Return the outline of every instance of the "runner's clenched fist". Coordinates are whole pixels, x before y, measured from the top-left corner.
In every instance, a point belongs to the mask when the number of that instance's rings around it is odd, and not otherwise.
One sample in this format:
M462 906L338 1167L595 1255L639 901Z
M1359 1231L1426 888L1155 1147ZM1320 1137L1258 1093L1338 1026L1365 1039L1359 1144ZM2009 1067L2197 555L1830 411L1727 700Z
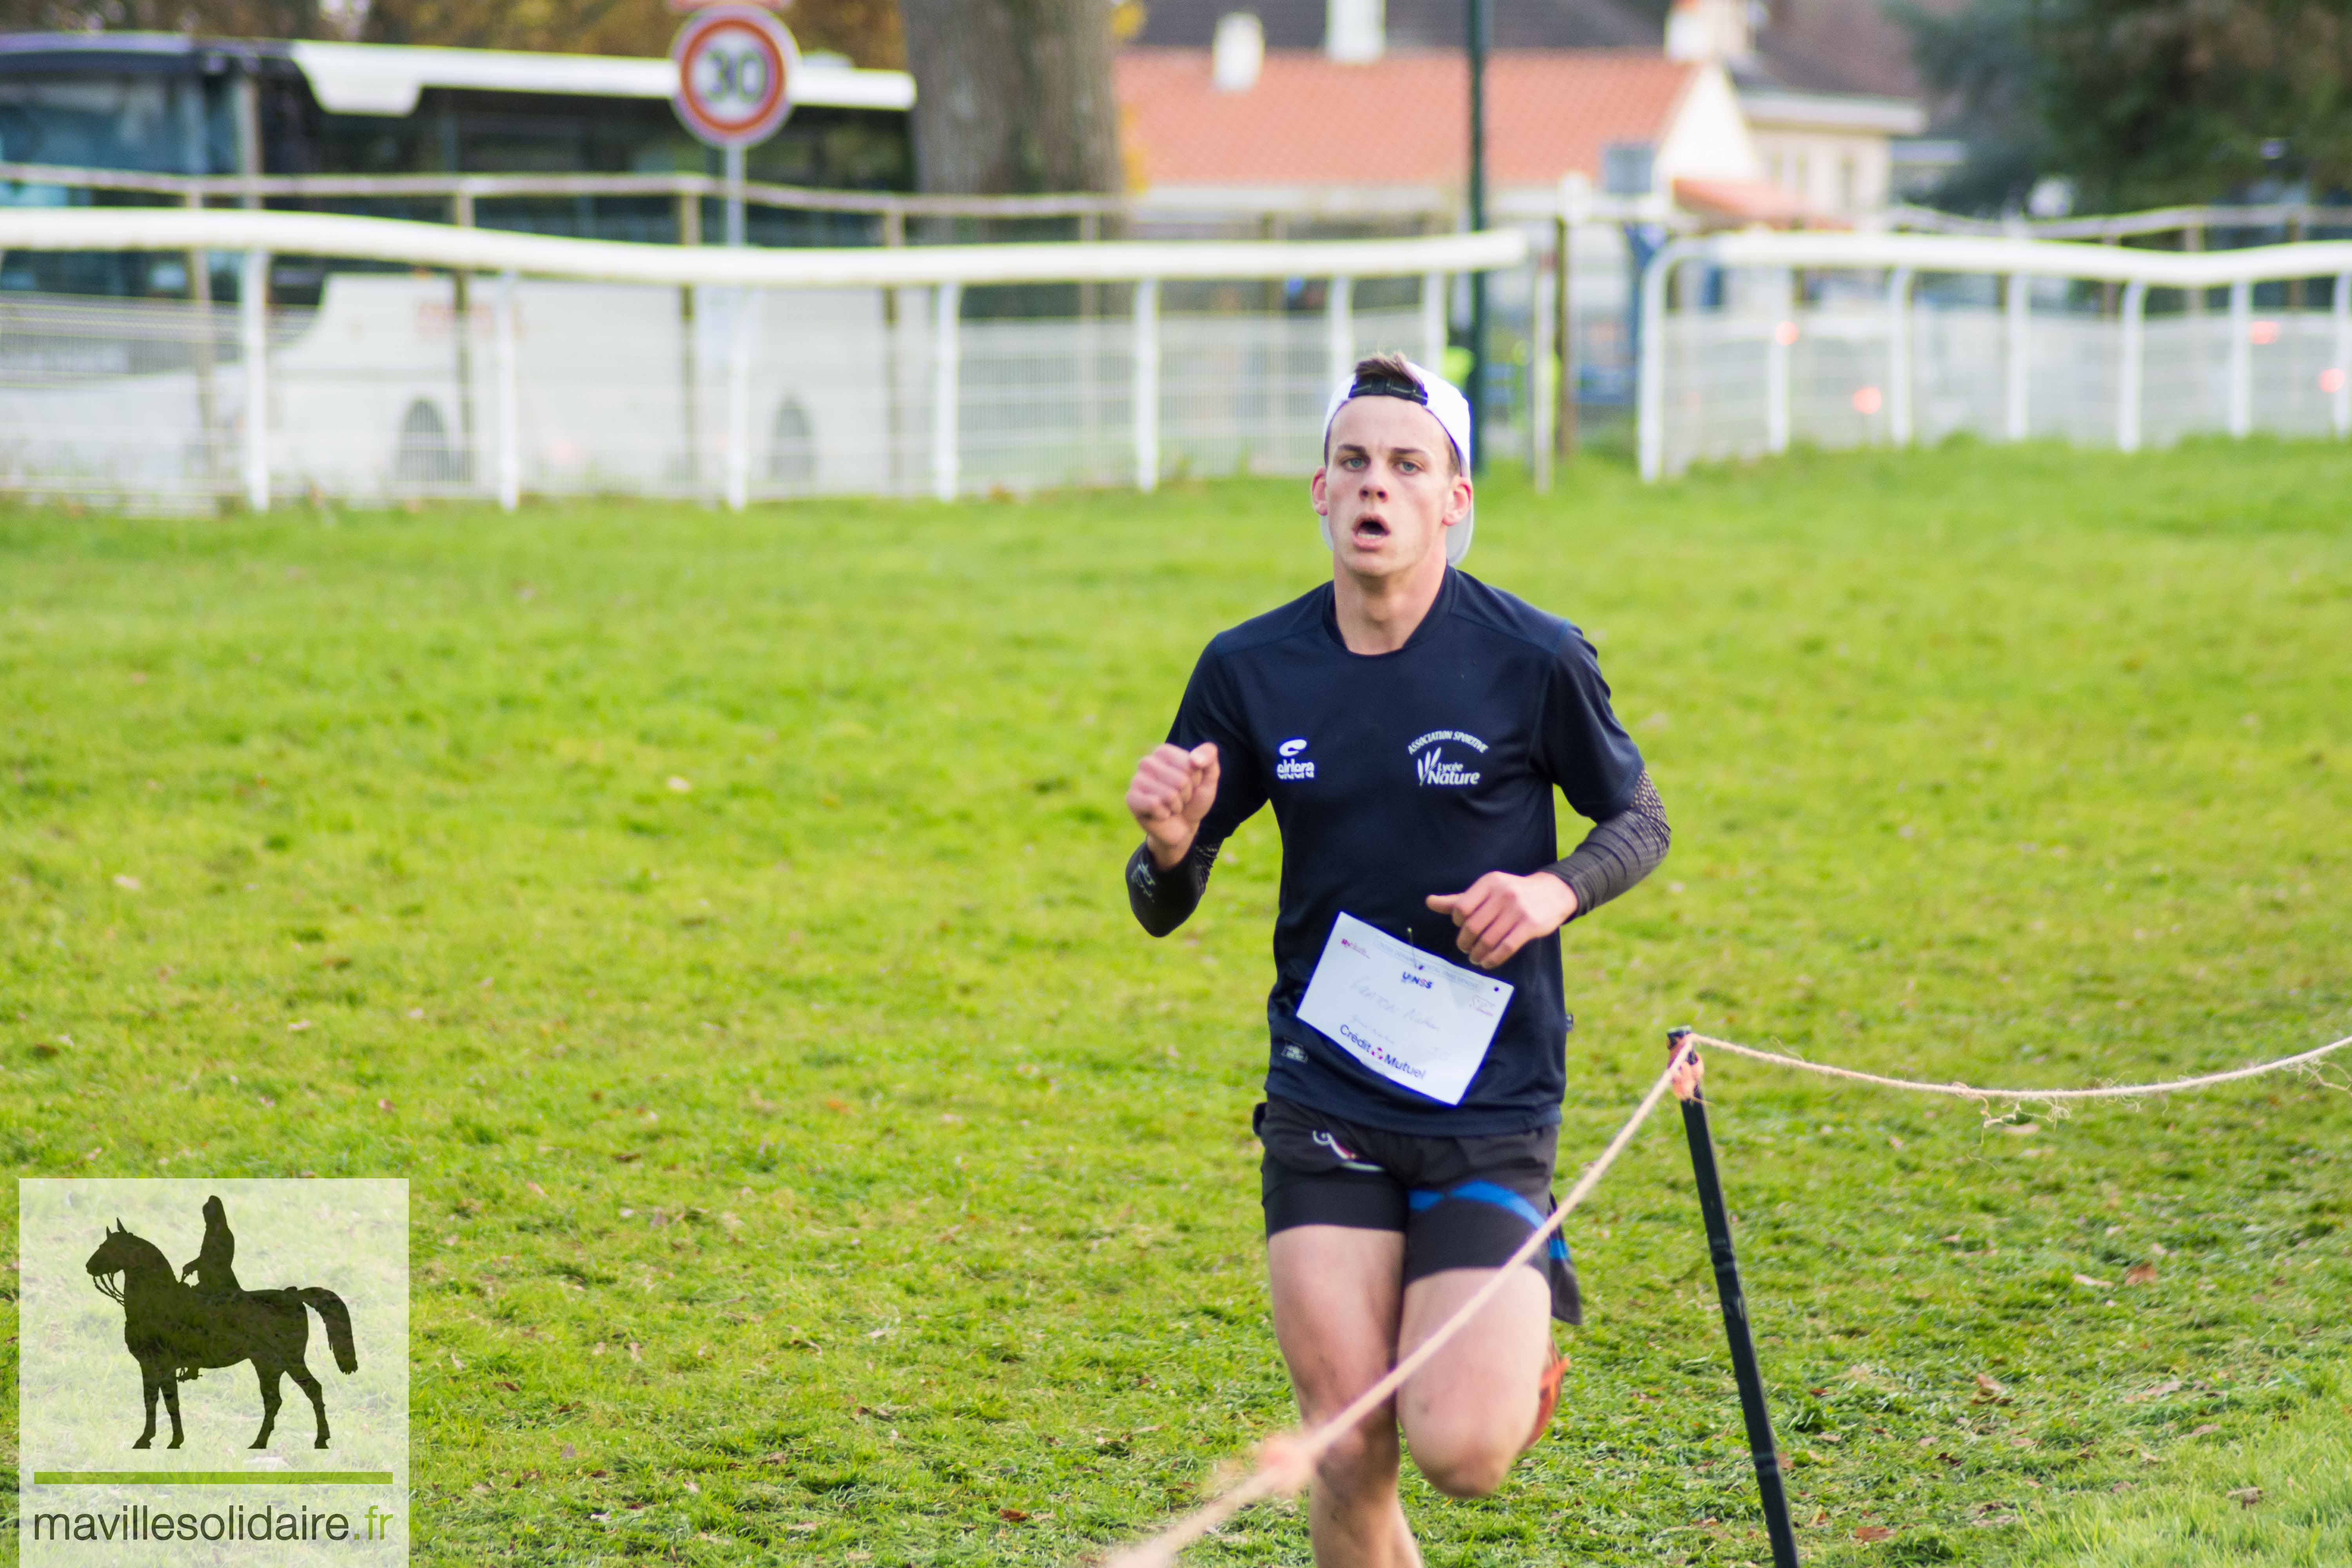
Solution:
M1200 825L1214 802L1219 776L1217 747L1208 742L1188 750L1165 742L1139 760L1126 796L1127 806L1147 837L1155 864L1163 870L1175 867L1189 852Z

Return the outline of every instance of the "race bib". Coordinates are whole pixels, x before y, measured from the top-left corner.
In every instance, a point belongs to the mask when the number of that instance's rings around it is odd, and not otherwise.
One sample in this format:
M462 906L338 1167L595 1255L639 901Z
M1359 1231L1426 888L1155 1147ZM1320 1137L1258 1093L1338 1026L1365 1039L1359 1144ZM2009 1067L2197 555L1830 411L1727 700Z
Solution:
M1297 1016L1376 1073L1446 1104L1458 1104L1486 1055L1514 988L1507 983L1431 956L1344 912L1339 916Z

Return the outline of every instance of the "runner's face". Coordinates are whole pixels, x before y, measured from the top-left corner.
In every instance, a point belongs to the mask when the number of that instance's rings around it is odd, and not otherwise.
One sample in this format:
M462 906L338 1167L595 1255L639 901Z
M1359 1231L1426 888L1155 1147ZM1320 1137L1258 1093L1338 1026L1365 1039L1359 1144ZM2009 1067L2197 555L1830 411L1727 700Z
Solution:
M1386 578L1411 572L1433 556L1443 561L1444 530L1467 516L1472 494L1468 479L1452 472L1451 447L1443 426L1426 407L1402 398L1378 395L1355 398L1343 405L1331 426L1327 463L1314 477L1312 490L1317 511L1328 520L1337 563L1358 577Z

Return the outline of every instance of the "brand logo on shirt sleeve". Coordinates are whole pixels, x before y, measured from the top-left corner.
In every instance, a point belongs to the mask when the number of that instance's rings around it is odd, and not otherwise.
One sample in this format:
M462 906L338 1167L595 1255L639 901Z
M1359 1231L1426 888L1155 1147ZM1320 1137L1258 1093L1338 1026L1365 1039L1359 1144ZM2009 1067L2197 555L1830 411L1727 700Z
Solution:
M1487 743L1472 734L1454 730L1440 730L1426 733L1409 743L1408 753L1413 760L1418 782L1424 786L1445 787L1472 787L1479 783L1483 773L1445 754L1444 748L1448 742L1461 744L1481 756L1488 751Z
M1286 740L1276 748L1278 759L1275 770L1276 779L1282 781L1298 781L1312 780L1316 775L1316 765L1313 761L1302 759L1301 755L1308 745L1307 740L1302 737Z

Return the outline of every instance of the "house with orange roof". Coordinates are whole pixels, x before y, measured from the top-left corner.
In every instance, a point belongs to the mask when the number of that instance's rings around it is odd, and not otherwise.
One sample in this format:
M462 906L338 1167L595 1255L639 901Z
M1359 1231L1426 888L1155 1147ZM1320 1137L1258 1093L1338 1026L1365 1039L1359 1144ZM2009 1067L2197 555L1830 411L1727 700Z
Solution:
M1673 0L1662 9L1642 0L1519 0L1495 7L1487 89L1490 212L1531 216L1557 212L1563 176L1601 194L1597 216L1734 225L1869 222L1897 193L1898 143L1918 136L1926 121L1898 31L1866 0ZM1124 0L1132 35L1117 68L1132 180L1147 206L1163 210L1252 205L1292 212L1461 209L1467 159L1467 83L1461 0ZM1927 10L1948 9L1954 0L1917 0Z
M1459 210L1468 162L1468 74L1460 50L1383 51L1371 59L1336 58L1328 49L1263 48L1253 16L1226 17L1213 48L1129 47L1115 61L1124 137L1139 201L1155 211L1261 206L1297 214ZM1580 175L1593 190L1619 199L1619 216L1664 221L1672 216L1677 183L1768 198L1761 162L1729 74L1715 60L1674 60L1656 49L1502 49L1490 57L1486 79L1488 184L1494 211L1555 208L1563 176Z

